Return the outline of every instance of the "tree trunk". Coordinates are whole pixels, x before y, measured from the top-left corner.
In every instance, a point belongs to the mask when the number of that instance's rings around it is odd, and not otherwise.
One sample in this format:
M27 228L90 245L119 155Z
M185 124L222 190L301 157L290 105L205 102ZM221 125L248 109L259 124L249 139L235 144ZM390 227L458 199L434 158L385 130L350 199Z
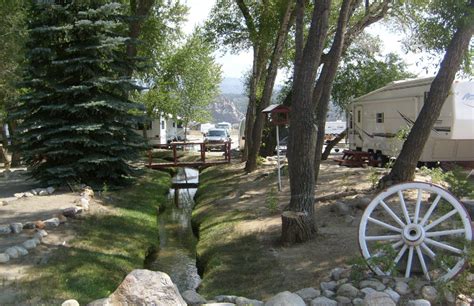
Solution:
M316 141L314 168L315 183L317 182L321 161L324 142L326 117L327 115L333 83L336 75L343 49L347 31L347 28L354 9L354 3L349 0L345 0L341 6L336 32L333 43L327 57L327 60L323 67L321 74L316 84L313 96L313 102L316 106L316 123L318 126L318 133Z
M274 155L274 149L276 145L276 128L275 126L268 123L266 123L262 138L262 144L259 152L260 156L265 157Z
M282 220L282 241L284 245L291 245L291 244L304 242L310 240L314 235L316 233L314 225L315 224L314 215L302 212L284 211L281 216Z
M275 45L266 75L263 93L261 100L256 109L255 122L252 131L252 142L248 149L248 155L245 170L247 172L255 171L257 167L257 159L261 144L263 127L265 120L265 116L261 111L270 105L271 99L280 61L289 31L294 21L293 6L293 1L288 1L288 2L276 39Z
M11 121L10 123L9 121L9 130L10 134L12 137L12 146L13 150L11 152L11 159L10 166L13 167L19 167L21 164L21 160L20 153L16 147L16 137L14 137L16 129L16 123L15 121Z
M324 151L321 158L323 160L327 160L329 156L331 151L334 147L336 145L344 138L346 137L347 133L348 130L346 128L344 131L339 134L332 140L328 142Z
M292 109L289 134L288 150L291 197L289 206L289 210L296 213L300 213L301 222L289 222L282 226L282 242L286 244L306 241L312 238L317 231L317 227L314 218L314 156L316 143L315 138L317 130L314 117L315 111L312 101L313 91L313 86L323 50L328 28L329 14L331 0L320 0L315 2L307 41L301 57L300 65L295 69L298 73L294 75L292 94ZM303 28L298 26L299 31Z
M130 4L131 14L134 18L131 19L129 23L129 36L131 39L131 43L127 44L127 56L130 58L136 57L137 54L136 41L139 38L144 20L148 16L150 11L155 3L155 0L130 0ZM132 75L133 71L129 71L129 75Z
M390 173L382 178L379 183L379 187L384 188L395 183L412 180L414 175L415 169L435 122L439 116L443 105L448 95L456 74L469 47L470 40L474 33L474 23L472 20L462 23L456 31L447 49L439 70L430 87L430 90L422 108L414 124ZM474 1L471 1L471 6L473 6Z

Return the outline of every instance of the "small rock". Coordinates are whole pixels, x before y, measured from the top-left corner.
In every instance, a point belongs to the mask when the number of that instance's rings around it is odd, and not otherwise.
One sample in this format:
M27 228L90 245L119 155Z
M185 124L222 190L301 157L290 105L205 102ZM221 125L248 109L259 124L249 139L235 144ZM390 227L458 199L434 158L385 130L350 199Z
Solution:
M362 301L364 300L360 298L356 298L352 300L353 305L356 306L362 306L364 301Z
M13 233L17 234L21 232L23 228L23 224L21 223L13 223L11 224L10 225L11 229Z
M41 239L36 238L38 237L34 237L30 240L33 240L36 245L39 245L41 243Z
M41 189L38 193L39 196L45 196L50 194L45 190L45 189Z
M29 192L25 192L24 195L24 197L34 197L35 195L33 193Z
M409 300L406 305L409 306L431 306L431 303L429 301L422 299L419 299L415 300Z
M350 214L350 207L346 204L342 202L338 201L336 201L336 212L341 216L345 216Z
M410 289L407 283L406 283L402 281L397 281L395 285L395 291L401 295L408 295L406 294L410 293Z
M35 223L33 222L27 222L23 224L23 229L34 229L35 227Z
M34 233L33 238L37 239L41 241L42 241L43 237L42 235L37 232L35 232L35 235Z
M350 215L346 215L344 219L346 224L351 225L353 225L355 220L355 218L354 217Z
M67 222L67 219L64 215L60 214L59 214L55 217L57 217L61 225L62 224L63 224Z
M86 305L88 306L113 306L109 298L103 298L91 302Z
M21 198L25 196L25 193L16 193L13 195L17 198Z
M10 259L8 254L4 253L0 253L0 263L5 263L9 261L9 259Z
M355 201L355 207L361 210L365 210L368 205L369 205L372 200L373 199L363 196L359 196L354 199Z
M396 306L396 303L391 299L389 295L383 292L373 292L365 297L363 302L365 306Z
M36 244L37 239L30 239L23 242L22 246L27 249L27 250L32 249L36 247L37 243Z
M348 278L343 278L339 279L336 283L338 287L339 286L348 282ZM342 277L342 274L341 275Z
M82 212L82 208L78 207L70 207L66 208L62 211L62 215L69 218L75 218L78 214Z
M337 283L335 281L332 281L328 282L321 282L320 285L321 290L329 290L334 291L336 288L337 287Z
M62 303L61 306L80 306L79 302L73 299L69 299L71 300L67 300Z
M92 188L88 186L86 186L81 194L81 196L84 196L92 198L94 197L94 192Z
M14 246L14 248L16 248L18 252L21 256L24 256L28 254L29 253L26 248L23 247L18 245L19 246Z
M331 290L323 290L322 293L323 296L326 297L330 298L334 296L335 296L335 292Z
M311 301L310 306L337 306L337 302L326 297L319 297Z
M182 293L182 297L188 305L198 305L206 303L206 299L205 299L195 291L193 290L187 290Z
M0 234L10 234L12 230L11 229L10 225L0 225Z
M352 305L351 301L352 300L348 298L343 296L338 296L336 297L337 305L340 306L347 306Z
M431 286L424 286L421 291L422 297L427 300L433 303L435 302L438 296L438 292L435 287Z
M41 237L45 237L49 235L48 234L45 230L36 230L36 234L37 232L40 236L41 234Z
M396 292L393 290L389 288L385 289L384 292L388 294L393 301L395 301L395 303L399 303L398 302L400 299L400 295Z
M36 189L33 189L29 192L36 196L38 193Z
M378 291L381 291L385 289L387 287L377 280L363 280L365 281L361 281L359 284L360 287L369 287L374 289Z
M44 229L46 226L44 222L42 221L36 221L35 223L35 227L38 229Z
M343 296L351 298L355 298L359 294L359 290L352 285L347 283L340 286L337 291L337 295L339 296Z
M50 228L57 227L59 226L60 222L58 218L51 218L43 221L46 227L46 228Z
M343 273L344 270L345 269L337 267L339 268L333 268L335 269L331 270L330 274L332 279L336 281L340 279L342 273Z
M250 299L243 297L237 297L235 301L236 306L246 306L250 305L255 306L263 306L264 304L262 301Z
M78 204L82 207L83 207L84 210L88 211L89 209L89 202L90 204L89 200L83 197L83 198L80 199L80 204Z
M428 286L430 284L429 282L425 280L417 279L414 283L414 288L415 294L421 294L421 291L424 286Z
M286 291L279 293L268 300L264 305L267 306L283 306L287 305L298 306L306 306L305 302L303 300L299 295Z
M235 303L237 296L231 295L220 295L215 297L214 296L214 301L215 300L219 303L223 303L221 302L228 303Z
M377 292L375 289L368 287L366 288L362 288L360 291L364 293L364 297L367 296L372 293Z
M9 259L14 258L18 258L20 255L18 251L15 247L10 247L5 250L5 254L9 254L7 255L11 258Z
M51 187L47 187L46 190L49 195L53 194L55 190L55 188L50 186Z
M308 300L312 300L317 297L321 295L321 291L311 287L307 288L306 288L296 291L295 294L299 295L302 299L306 301Z
M448 302L450 304L455 304L456 302L456 298L454 294L448 290L447 289L444 293L444 297L447 303Z

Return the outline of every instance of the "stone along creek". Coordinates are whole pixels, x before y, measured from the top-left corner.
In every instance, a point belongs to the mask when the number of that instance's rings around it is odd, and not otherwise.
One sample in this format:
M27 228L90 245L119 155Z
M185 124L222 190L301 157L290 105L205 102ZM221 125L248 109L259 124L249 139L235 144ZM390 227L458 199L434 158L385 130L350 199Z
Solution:
M179 168L177 175L172 180L173 186L177 186L182 187L189 183L194 188L171 188L169 194L168 201L165 205L161 207L157 218L159 238L159 248L150 252L145 261L145 267L152 270L166 272L172 280L177 286L180 292L187 290L196 290L201 280L196 265L196 245L197 241L192 230L191 221L192 210L194 205L194 197L197 190L193 185L197 185L199 178L199 171L189 168Z

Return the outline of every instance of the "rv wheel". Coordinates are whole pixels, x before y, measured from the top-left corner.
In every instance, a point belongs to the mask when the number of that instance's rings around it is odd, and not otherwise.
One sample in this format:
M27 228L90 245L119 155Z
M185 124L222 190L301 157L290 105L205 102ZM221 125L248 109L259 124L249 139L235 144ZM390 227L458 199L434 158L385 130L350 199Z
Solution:
M397 271L402 272L405 278L418 274L422 275L428 280L448 280L461 271L464 265L468 246L472 238L472 227L470 218L462 204L449 192L436 185L420 182L411 182L392 186L376 196L367 207L361 219L359 227L359 244L362 254L370 268L378 275L390 275Z

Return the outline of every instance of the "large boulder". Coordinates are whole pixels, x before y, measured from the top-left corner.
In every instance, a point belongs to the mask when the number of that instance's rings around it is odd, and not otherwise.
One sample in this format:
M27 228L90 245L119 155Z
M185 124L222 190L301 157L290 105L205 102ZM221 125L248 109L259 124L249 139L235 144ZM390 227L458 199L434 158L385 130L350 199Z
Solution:
M186 306L186 303L181 296L177 288L166 273L153 271L142 269L137 269L129 273L115 291L109 296L109 300L112 305L148 305L177 306L181 305Z
M265 303L265 306L290 306L288 305L295 306L304 306L306 305L304 301L299 295L286 291L285 292L281 292L274 296L269 300Z

